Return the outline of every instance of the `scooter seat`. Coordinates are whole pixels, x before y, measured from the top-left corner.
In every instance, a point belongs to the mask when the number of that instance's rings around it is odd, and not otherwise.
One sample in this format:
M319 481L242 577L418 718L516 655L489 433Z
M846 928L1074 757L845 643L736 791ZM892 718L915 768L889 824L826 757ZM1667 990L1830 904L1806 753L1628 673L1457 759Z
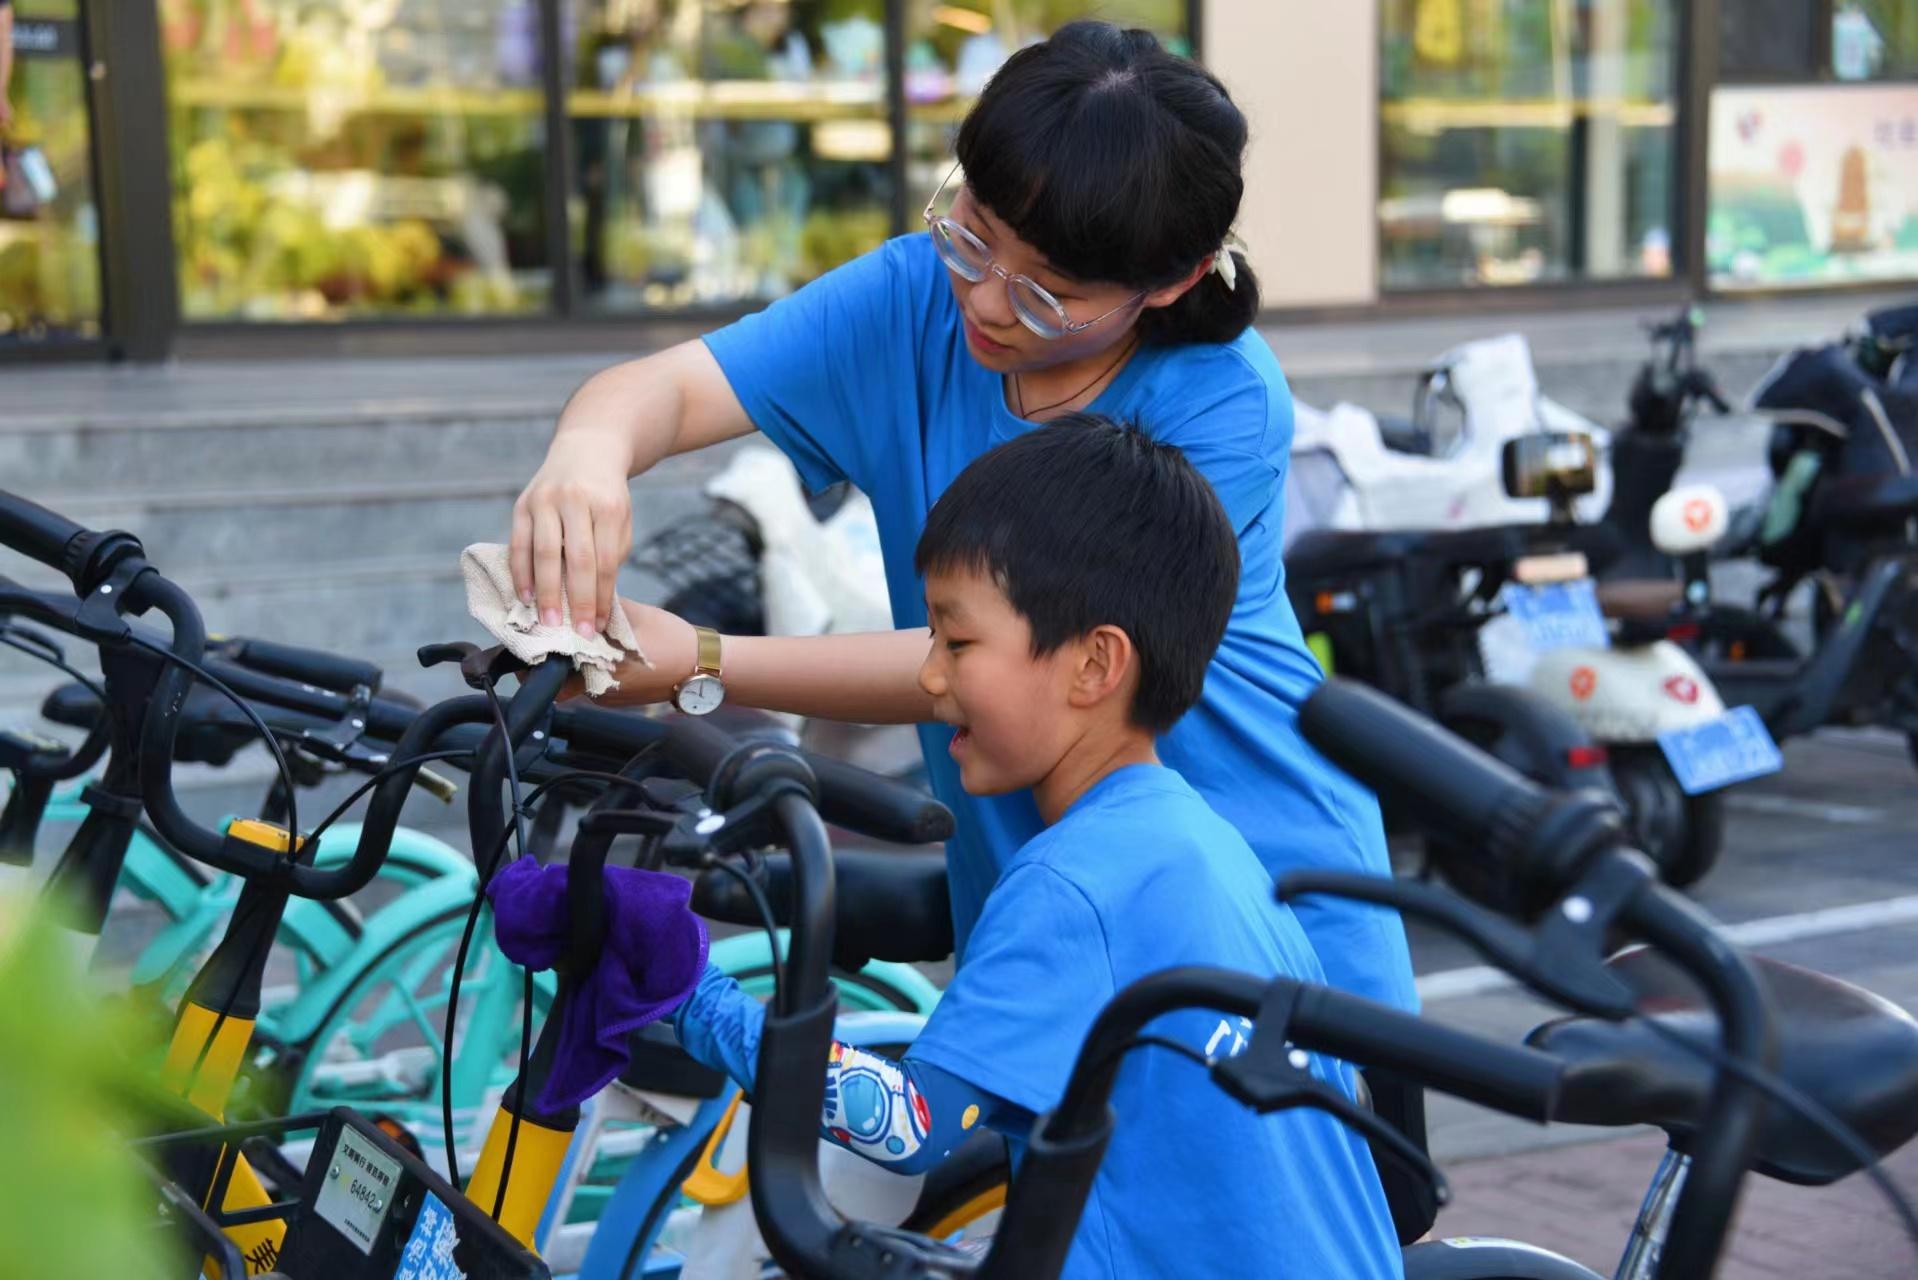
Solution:
M943 852L884 852L848 849L834 853L837 914L834 926L834 963L854 970L875 959L899 962L934 962L946 959L954 950L949 888ZM695 880L691 907L702 916L735 924L759 925L762 920L750 895L734 876L710 869ZM757 875L777 924L790 923L792 893L790 856L782 853L764 856Z
M1852 530L1868 529L1898 524L1918 516L1918 475L1898 475L1842 477L1829 481L1821 494L1816 511L1816 519L1827 526Z
M1287 575L1298 580L1400 569L1413 558L1462 565L1504 563L1531 550L1530 543L1540 537L1545 526L1498 526L1437 530L1429 529L1365 531L1353 530L1316 530L1300 535L1285 552Z
M1675 579L1648 578L1617 580L1599 583L1596 588L1597 599L1601 612L1607 617L1636 622L1657 623L1666 621L1685 598L1683 584Z
M1606 966L1637 993L1641 1018L1620 1024L1583 1016L1556 1020L1534 1029L1526 1043L1566 1062L1558 1121L1601 1125L1653 1124L1666 1130L1681 1150L1704 1111L1715 1071L1709 1063L1662 1038L1645 1024L1651 1019L1699 1046L1717 1045L1716 1019L1705 996L1692 980L1655 951L1636 947L1609 960ZM1887 1000L1839 979L1759 956L1754 961L1776 1016L1778 1047L1777 1075L1849 1125L1882 1158L1918 1134L1918 1020ZM1803 1185L1825 1185L1857 1171L1858 1162L1820 1129L1774 1100L1767 1103L1755 1168L1768 1176Z
M1381 441L1387 449L1398 453L1416 456L1431 456L1433 440L1429 430L1410 419L1381 414L1374 417Z

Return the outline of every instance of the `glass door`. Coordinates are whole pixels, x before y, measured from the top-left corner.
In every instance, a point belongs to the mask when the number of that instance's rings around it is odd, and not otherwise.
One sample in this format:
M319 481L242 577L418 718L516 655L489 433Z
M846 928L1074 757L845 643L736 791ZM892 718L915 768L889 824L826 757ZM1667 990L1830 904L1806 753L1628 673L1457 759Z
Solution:
M6 104L0 114L0 282L0 349L63 339L97 339L101 331L99 218L94 192L92 136L79 0L13 0L11 6L0 2L0 30L10 33L11 59L0 53L0 94Z

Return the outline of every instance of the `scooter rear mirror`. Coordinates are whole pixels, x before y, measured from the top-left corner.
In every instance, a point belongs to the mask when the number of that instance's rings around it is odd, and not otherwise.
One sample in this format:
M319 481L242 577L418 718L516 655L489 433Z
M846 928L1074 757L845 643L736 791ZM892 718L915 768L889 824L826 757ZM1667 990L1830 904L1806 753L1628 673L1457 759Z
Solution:
M1597 451L1590 433L1574 431L1547 431L1526 434L1509 440L1502 449L1502 481L1506 494L1515 499L1548 498L1557 506L1595 490L1597 477Z

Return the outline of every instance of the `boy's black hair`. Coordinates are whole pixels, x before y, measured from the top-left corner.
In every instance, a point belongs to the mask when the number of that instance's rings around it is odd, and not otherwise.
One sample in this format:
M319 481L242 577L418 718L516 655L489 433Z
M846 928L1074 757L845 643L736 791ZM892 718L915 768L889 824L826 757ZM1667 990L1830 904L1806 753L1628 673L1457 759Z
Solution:
M1151 33L1091 20L1068 23L1044 42L1018 51L994 74L961 126L956 149L970 193L1059 269L1084 281L1114 282L1149 291L1175 282L1220 248L1238 215L1243 191L1242 160L1248 137L1247 122L1220 81L1204 68L1163 48ZM1209 272L1171 306L1147 310L1138 322L1141 339L1165 345L1232 341L1252 322L1260 307L1259 285L1243 255L1235 253L1236 288Z
M915 566L920 575L945 571L975 572L992 578L1031 627L1034 657L1042 656L1104 624L1125 630L1139 654L1140 680L1130 713L1133 724L1161 734L1197 701L1236 600L1240 564L1235 530L1210 485L1179 449L1096 414L1074 414L1054 420L981 455L964 470L934 505L916 549Z

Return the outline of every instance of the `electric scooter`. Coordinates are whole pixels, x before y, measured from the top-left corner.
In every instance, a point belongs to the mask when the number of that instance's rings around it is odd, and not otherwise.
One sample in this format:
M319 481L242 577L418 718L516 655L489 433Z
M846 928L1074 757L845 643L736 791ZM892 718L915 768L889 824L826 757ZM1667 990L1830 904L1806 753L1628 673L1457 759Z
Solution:
M1760 530L1677 553L1646 543L1655 519L1640 528L1633 517L1665 502L1702 406L1728 412L1726 400L1694 355L1698 313L1690 309L1653 330L1654 349L1633 389L1630 423L1614 436L1615 497L1606 521L1618 547L1604 568L1600 605L1627 632L1671 637L1691 650L1729 704L1753 707L1773 738L1783 740L1827 725L1887 727L1904 734L1918 756L1918 486L1909 461L1911 443L1918 440L1918 372L1908 354L1918 327L1918 306L1876 313L1849 342L1798 351L1783 360L1754 392L1755 411L1772 421L1770 460L1776 483ZM1776 572L1748 606L1717 598L1708 577L1709 560L1753 552ZM1805 646L1790 626L1786 608L1801 585L1810 585L1812 645ZM1668 511L1666 524L1680 519L1695 495Z
M1540 393L1527 340L1516 334L1469 343L1445 354L1419 379L1411 420L1396 419L1341 402L1325 413L1297 403L1286 489L1284 546L1311 530L1430 530L1535 523L1547 518L1546 502L1513 496L1500 483L1500 454L1507 441L1541 431L1572 430L1588 432L1604 449L1605 431ZM1609 473L1599 471L1595 492L1577 503L1581 519L1598 519L1609 499Z

